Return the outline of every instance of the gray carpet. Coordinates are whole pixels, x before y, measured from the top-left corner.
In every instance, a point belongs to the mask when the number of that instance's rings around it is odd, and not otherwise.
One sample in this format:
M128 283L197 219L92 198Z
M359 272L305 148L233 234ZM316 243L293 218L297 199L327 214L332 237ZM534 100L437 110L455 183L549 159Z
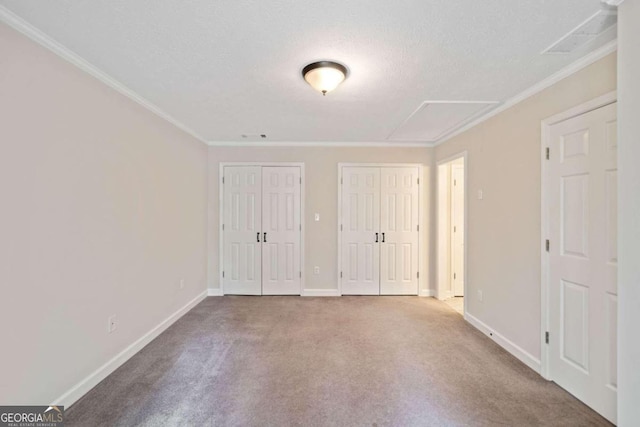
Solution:
M559 387L543 379L467 323L447 305L430 298L406 297L352 297L330 298L270 297L227 297L207 298L69 409L66 414L67 426L223 426L542 426L593 426L610 424Z

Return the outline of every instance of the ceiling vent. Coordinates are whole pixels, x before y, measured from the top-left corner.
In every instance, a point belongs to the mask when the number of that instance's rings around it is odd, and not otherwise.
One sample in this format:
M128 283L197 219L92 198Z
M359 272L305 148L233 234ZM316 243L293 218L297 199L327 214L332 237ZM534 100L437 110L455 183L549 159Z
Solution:
M568 54L580 47L594 40L600 35L617 24L617 11L610 9L603 9L592 16L543 51L542 54Z

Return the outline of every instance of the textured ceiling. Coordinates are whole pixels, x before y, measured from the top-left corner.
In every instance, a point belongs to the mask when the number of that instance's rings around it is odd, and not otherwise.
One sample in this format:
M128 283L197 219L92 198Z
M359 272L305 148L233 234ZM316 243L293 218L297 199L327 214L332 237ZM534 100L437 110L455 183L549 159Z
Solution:
M152 103L208 141L244 141L242 134L267 134L267 141L302 141L378 142L387 140L425 100L505 101L613 38L613 33L569 55L540 55L541 51L600 9L601 0L359 0L276 0L0 0L7 9ZM324 97L304 83L299 71L308 63L325 58L340 61L348 67L351 75L337 90Z

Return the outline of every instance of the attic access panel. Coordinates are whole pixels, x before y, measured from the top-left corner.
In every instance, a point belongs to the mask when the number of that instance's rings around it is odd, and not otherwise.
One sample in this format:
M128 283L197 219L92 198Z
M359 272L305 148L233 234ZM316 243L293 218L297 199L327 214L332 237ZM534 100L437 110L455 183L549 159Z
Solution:
M416 141L435 142L458 129L497 105L497 102L489 101L425 101L413 114L387 138L392 141Z

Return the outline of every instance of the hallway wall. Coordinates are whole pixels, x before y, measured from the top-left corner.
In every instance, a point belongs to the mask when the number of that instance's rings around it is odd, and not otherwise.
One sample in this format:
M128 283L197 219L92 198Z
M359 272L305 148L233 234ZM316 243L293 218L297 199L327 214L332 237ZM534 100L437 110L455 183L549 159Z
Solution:
M468 248L467 305L469 315L509 341L534 365L539 364L541 351L541 298L540 294L541 274L541 120L616 89L616 53L607 56L482 123L436 147L436 162L463 151L468 151ZM483 190L483 200L478 199L478 190ZM481 302L478 296L479 290L484 295Z
M618 282L619 296L618 355L618 388L619 404L618 421L620 426L632 426L637 424L640 419L640 343L638 337L638 326L640 322L640 215L640 78L640 12L640 5L639 1L625 0L619 8L619 64L618 68L619 86L619 190L619 205L618 214L619 238L618 242L619 264Z

